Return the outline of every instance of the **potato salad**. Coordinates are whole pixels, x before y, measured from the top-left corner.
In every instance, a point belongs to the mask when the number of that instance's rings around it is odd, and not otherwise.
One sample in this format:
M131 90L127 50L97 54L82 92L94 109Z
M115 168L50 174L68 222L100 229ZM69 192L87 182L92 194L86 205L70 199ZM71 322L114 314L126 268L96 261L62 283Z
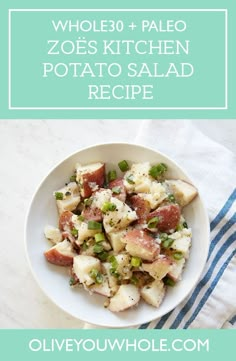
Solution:
M132 164L126 160L122 160L106 173L106 164L99 162L86 165L76 164L74 173L68 176L68 182L53 194L58 210L58 226L45 226L45 237L50 241L51 247L43 253L47 261L57 266L68 267L68 284L74 288L81 287L92 295L96 293L105 297L104 306L113 312L120 312L136 305L142 300L154 307L158 308L164 299L167 288L175 286L180 280L190 252L192 233L182 214L182 209L196 197L197 191L195 187L183 180L169 179L167 165L163 163L152 164L148 162Z

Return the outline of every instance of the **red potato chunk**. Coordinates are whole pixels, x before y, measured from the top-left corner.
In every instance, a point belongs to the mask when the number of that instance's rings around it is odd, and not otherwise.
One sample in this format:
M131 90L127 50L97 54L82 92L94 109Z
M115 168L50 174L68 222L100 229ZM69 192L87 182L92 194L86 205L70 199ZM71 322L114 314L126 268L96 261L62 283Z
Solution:
M158 220L157 226L158 230L162 232L167 232L176 228L180 220L181 213L179 205L175 204L170 204L168 205L162 206L157 209L149 214L147 218L147 221L154 217L158 217L159 221Z
M140 298L140 293L138 289L138 288L131 284L125 284L120 286L117 292L114 296L110 298L110 303L108 307L109 310L113 312L118 312L123 311L134 306L139 302Z
M128 231L125 237L124 236L124 240L126 243L126 249L128 253L132 256L141 258L148 261L153 261L158 255L160 251L160 247L148 233L144 231L136 229L135 229Z
M59 218L59 229L62 231L67 231L73 228L73 224L72 219L73 213L69 211L66 211L62 213Z
M100 271L101 267L101 263L100 260L95 257L84 255L76 255L78 256L74 257L73 264L73 271L76 275L80 282L88 286L95 283L95 281L91 276L90 272L94 269L98 271Z
M66 231L62 232L62 238L65 239L69 240L71 244L73 247L74 252L78 254L80 254L80 246L76 243L76 239L75 238L70 232Z
M149 304L157 308L160 306L164 298L166 290L166 288L163 282L163 281L156 280L142 287L141 292L141 297Z
M118 188L120 192L119 194L113 193L112 196L118 198L120 201L125 202L126 200L126 187L125 189L123 178L119 178L110 182L109 183L108 188L112 190L112 188Z
M49 225L47 225L44 229L44 234L46 238L54 244L56 244L62 241L62 235L60 230L59 229Z
M75 242L75 238L71 233L67 231L63 231L62 234L62 238L64 239L68 239L73 245Z
M103 218L102 216L102 212L99 208L95 207L86 207L82 212L82 216L87 220L98 221L96 222L101 222Z
M149 273L154 279L159 280L163 279L170 270L172 265L172 261L167 257L163 255L161 255L152 263L143 263L142 266L143 270Z
M78 284L79 283L80 283L79 279L78 278L74 272L73 269L73 267L71 267L70 272L70 286L74 286Z
M137 223L141 224L145 223L148 216L151 210L149 202L137 195L133 195L133 196L129 198L129 203L131 207L131 208L135 210L138 217L138 219Z
M198 192L196 188L193 185L181 180L167 180L166 182L170 188L174 195L176 200L181 207L183 207L187 205L197 196Z
M91 203L91 207L101 209L103 205L105 202L109 202L111 197L112 197L112 193L110 189L103 188L99 188L97 191L92 194L91 198L90 198L92 202Z
M54 246L44 253L46 260L50 263L60 266L71 266L73 263L73 259L76 254L72 249L71 243L67 240L65 238L65 240L61 242Z
M109 284L107 279L106 279L101 283L103 284L94 284L89 287L90 288L88 289L94 293L98 294L102 296L109 297L111 297L112 293L111 292L111 288L110 290Z
M173 263L168 273L168 276L175 282L181 280L182 275L185 263L185 259L183 257L182 259L177 261L173 261Z
M62 199L56 199L56 202L58 210L59 215L60 215L65 211L74 211L80 202L81 198L79 192L79 188L76 182L70 182L62 188L53 193L55 197L58 192L61 196L62 194Z
M95 192L99 188L103 186L105 179L105 164L101 163L96 163L86 166L79 166L77 169L77 180L81 187L81 189L80 189L82 197L87 198L91 196L93 192Z

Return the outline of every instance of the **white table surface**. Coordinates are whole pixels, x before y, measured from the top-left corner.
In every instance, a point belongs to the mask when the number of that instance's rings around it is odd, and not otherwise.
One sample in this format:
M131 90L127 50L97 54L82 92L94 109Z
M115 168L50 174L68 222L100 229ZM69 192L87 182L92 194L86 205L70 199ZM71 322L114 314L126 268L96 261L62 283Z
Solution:
M0 328L83 328L83 323L62 311L49 300L39 288L32 275L25 257L24 240L24 225L26 213L31 198L40 181L56 163L79 148L97 143L117 141L133 141L133 129L140 125L143 120L17 120L0 120L0 132L1 136L0 149L0 192L1 206L0 211L1 243L0 252L1 256L0 271ZM194 124L204 133L236 153L236 120L193 120ZM181 127L181 120L173 120L173 126ZM161 126L162 120L156 120Z

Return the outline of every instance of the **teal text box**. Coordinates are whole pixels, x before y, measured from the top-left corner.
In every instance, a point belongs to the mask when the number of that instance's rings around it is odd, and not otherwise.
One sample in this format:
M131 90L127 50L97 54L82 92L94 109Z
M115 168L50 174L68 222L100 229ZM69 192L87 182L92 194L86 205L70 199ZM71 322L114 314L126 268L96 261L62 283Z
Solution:
M16 359L37 360L83 360L92 361L98 358L104 360L129 360L134 357L136 361L147 357L150 361L159 359L168 361L173 359L182 361L197 360L201 359L206 360L219 360L225 357L225 355L234 355L234 350L235 330L124 330L98 330L0 330L0 351L1 359L5 359L12 360Z
M93 10L75 9L36 9L13 9L9 11L10 27L10 77L9 82L10 92L9 109L93 110L137 110L141 109L154 110L189 109L193 110L216 109L227 109L227 11L219 9L190 10L186 9L165 10L161 9L145 10L134 9L124 10L97 9ZM60 22L72 26L56 31L51 21L56 25ZM105 32L101 32L101 25L104 21L106 25ZM81 43L77 40L83 40L82 48L78 49ZM78 24L86 24L81 30ZM94 28L87 32L91 24ZM177 33L172 24L176 24ZM168 30L167 23L172 25ZM118 29L113 32L114 26ZM186 30L182 31L184 25ZM184 68L186 73L182 74Z
M177 5L176 0L137 0L133 5L124 0L120 0L118 4L107 0L79 2L75 0L58 0L56 4L53 0L32 1L28 0L3 0L0 4L0 51L1 55L0 78L0 118L67 118L78 119L101 118L116 118L120 119L135 118L214 118L224 119L236 117L236 105L235 101L236 85L236 44L235 40L236 28L236 3L229 0L215 0L213 5L212 0L201 0L195 1L179 0ZM173 40L183 42L189 39L189 53L163 55L134 54L128 55L106 55L98 53L91 56L71 54L48 55L48 39L54 39L75 41L80 34L72 32L54 32L51 22L52 18L65 20L69 15L72 20L78 18L78 12L93 20L106 19L120 20L124 21L124 31L115 33L85 33L86 40L91 40L95 37L100 45L105 35L107 39L122 40L133 39L134 41L147 40ZM122 73L118 78L105 75L101 77L73 77L69 75L65 77L57 77L53 72L47 77L43 77L42 64L48 62L53 64L75 62L96 62L119 63L122 67ZM112 96L106 99L88 99L88 85L109 86L109 90L117 85L140 86L152 86L153 99L143 99L143 92L134 99L116 99ZM183 62L194 65L194 74L190 77L151 77L147 74L137 77L127 77L127 64L133 62L139 65L146 62L151 70L154 63L160 64L158 71L165 73L168 66L172 62L178 66ZM185 32L140 32L140 22L146 19L162 20L164 22L168 19L185 21L187 25ZM133 22L137 26L133 31L130 26ZM123 94L122 89L118 89L118 95ZM59 13L60 8L65 10Z

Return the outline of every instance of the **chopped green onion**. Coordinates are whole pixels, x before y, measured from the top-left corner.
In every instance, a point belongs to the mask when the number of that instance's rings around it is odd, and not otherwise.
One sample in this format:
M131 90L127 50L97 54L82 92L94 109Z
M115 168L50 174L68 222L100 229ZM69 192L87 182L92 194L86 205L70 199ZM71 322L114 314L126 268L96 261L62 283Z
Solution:
M84 199L84 205L86 206L90 206L92 204L93 198L91 197L89 198Z
M116 269L112 268L110 268L110 274L115 277L118 278L120 277L120 275L117 271Z
M116 261L116 257L114 255L110 255L108 259L109 262L111 263L115 261Z
M135 267L139 267L141 264L141 258L137 257L132 257L131 260L131 266Z
M169 248L172 244L174 241L173 239L169 238L165 239L164 242L163 240L161 244L163 248Z
M130 184L135 184L134 179L134 177L131 173L126 179L126 181Z
M161 241L163 241L167 239L168 239L168 234L166 233L161 233L160 236Z
M96 277L95 282L98 284L102 284L103 280L103 276L99 271Z
M54 195L56 200L63 200L64 196L65 195L61 192L55 192Z
M109 211L115 211L116 209L116 205L114 203L110 203L109 207Z
M138 279L138 278L133 275L130 279L131 284L137 285L139 280Z
M95 244L93 248L93 252L97 254L103 252L104 249L102 245L100 244Z
M79 221L83 222L85 219L83 215L80 215L77 217Z
M78 230L75 228L74 227L71 231L71 233L74 237L78 237Z
M76 182L76 175L72 175L70 178L70 182Z
M148 228L153 229L151 228L156 228L157 225L159 221L159 217L156 216L152 218L148 221Z
M106 251L102 251L101 253L97 254L97 257L102 261L106 261L108 257L108 252Z
M163 280L165 285L173 287L174 285L175 287L175 281L174 281L169 277L165 277Z
M149 171L149 176L150 174L153 178L157 178L157 177L162 175L167 171L167 167L164 163L160 163L156 165L151 167Z
M173 203L177 202L176 201L176 200L173 194L169 194L171 195L168 195L168 200Z
M184 229L182 228L184 228L182 224L178 224L176 228L176 231L180 231Z
M186 221L184 223L183 221L183 226L184 228L188 228L188 225Z
M183 254L180 252L175 252L173 255L174 259L177 260L181 260L183 258Z
M118 263L116 257L113 255L112 255L108 257L108 261L111 263L112 269L116 270L118 265Z
M120 169L122 172L126 172L129 168L129 166L126 160L123 160L119 162L118 165Z
M97 274L98 274L98 270L94 268L92 269L91 270L89 274L90 274L90 277L95 278L96 278Z
M96 283L101 284L103 281L103 277L102 275L97 269L93 268L90 272L89 274L92 279L94 279Z
M162 173L166 172L168 168L166 164L162 163L160 163L156 166L159 172Z
M116 258L116 257L112 255L110 257L109 255L108 261L111 263L116 261L117 263Z
M76 281L74 277L71 277L69 281L70 286L71 286L75 285Z
M117 179L117 175L116 170L112 170L108 172L108 177L107 175L108 179L108 182L110 182Z
M109 211L115 211L116 209L116 205L113 203L109 202L105 202L102 207L101 209L103 213L105 213Z
M85 251L88 249L88 246L86 242L85 241L82 245L82 250Z
M95 234L95 242L98 243L104 241L105 241L105 237L104 233L99 233Z
M91 230L101 230L102 232L102 224L98 222L90 220L89 222L88 220L88 229Z
M120 194L121 192L121 187L117 186L115 187L114 187L111 189L114 194Z

